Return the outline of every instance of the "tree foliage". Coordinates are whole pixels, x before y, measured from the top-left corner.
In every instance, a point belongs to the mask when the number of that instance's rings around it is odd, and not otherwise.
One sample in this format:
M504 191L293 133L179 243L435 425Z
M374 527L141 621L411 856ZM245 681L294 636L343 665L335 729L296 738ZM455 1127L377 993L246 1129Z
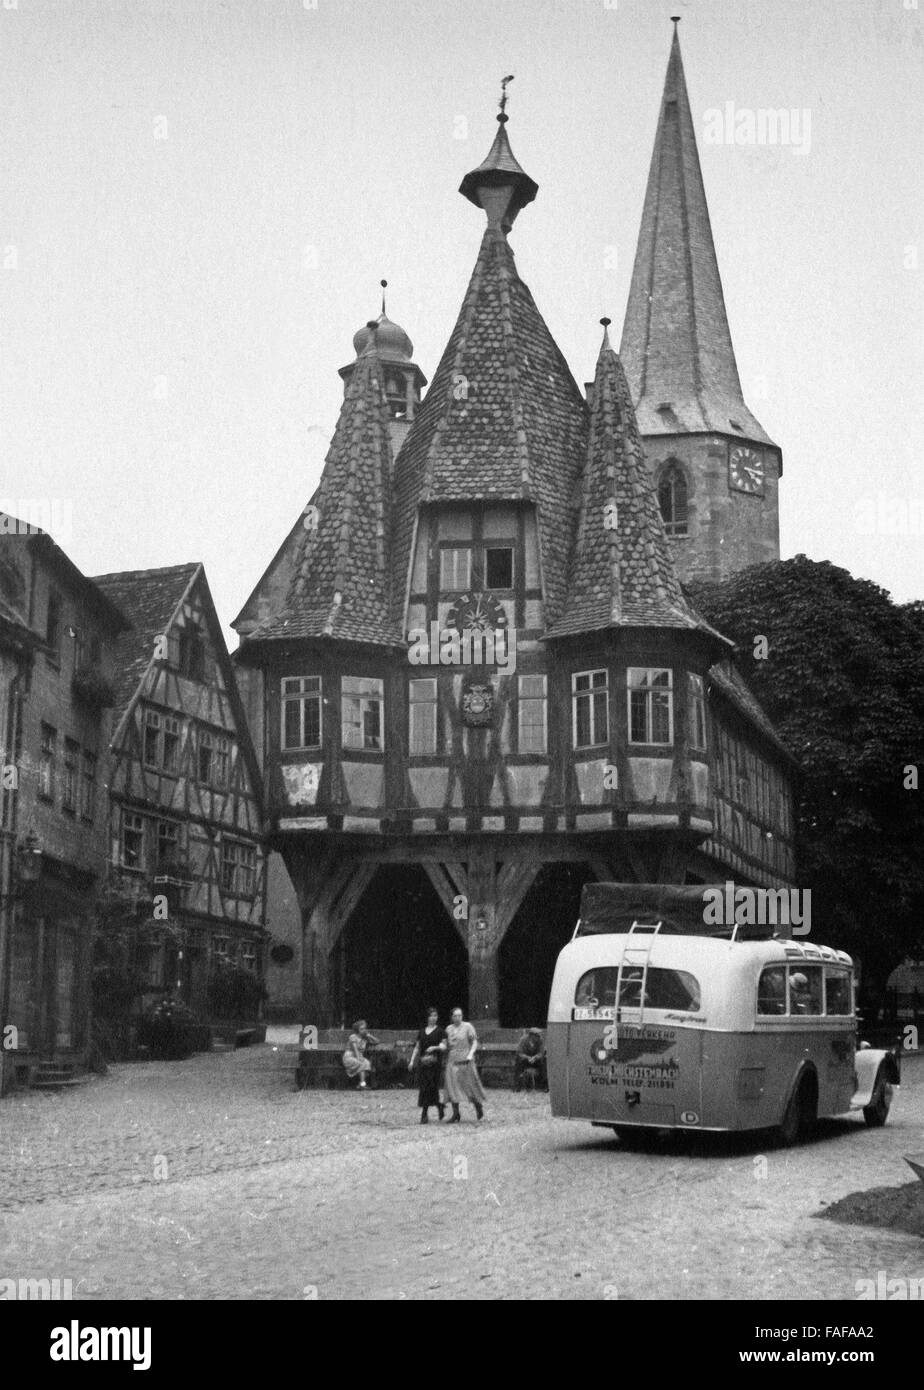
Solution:
M737 664L801 766L797 787L797 887L812 889L812 937L849 950L863 961L868 988L880 991L890 970L907 955L924 956L924 604L895 605L884 590L833 565L801 557L752 567L717 585L697 585L692 594L706 618L738 644ZM754 659L756 640L762 634L770 644L766 659Z

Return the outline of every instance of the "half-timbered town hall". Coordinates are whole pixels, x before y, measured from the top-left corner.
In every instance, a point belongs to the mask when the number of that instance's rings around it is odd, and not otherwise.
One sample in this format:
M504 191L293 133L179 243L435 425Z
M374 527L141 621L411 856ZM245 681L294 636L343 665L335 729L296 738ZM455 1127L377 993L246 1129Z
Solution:
M677 573L725 574L722 527L740 537L731 568L769 556L775 546L777 451L743 404L725 315L677 42L674 38L624 339L628 376L603 324L593 385L582 393L516 266L511 233L525 236L537 185L513 156L503 99L496 136L485 161L461 180L469 236L482 223L471 279L429 390L407 334L383 313L356 333L338 422L318 488L234 623L242 641L237 658L254 728L263 730L264 777L272 838L296 887L303 923L304 1018L327 1027L359 1013L384 1026L406 1026L432 1001L444 1010L459 999L476 1022L509 1026L542 1022L554 956L573 929L578 889L589 878L623 881L788 883L792 878L791 760L730 660L731 644L692 607Z

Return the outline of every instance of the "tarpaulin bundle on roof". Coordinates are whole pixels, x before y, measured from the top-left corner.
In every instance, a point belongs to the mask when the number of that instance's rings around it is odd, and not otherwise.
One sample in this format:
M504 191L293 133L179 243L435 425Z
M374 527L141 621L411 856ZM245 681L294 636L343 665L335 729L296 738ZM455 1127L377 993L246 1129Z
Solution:
M593 882L583 886L577 936L628 933L634 923L644 926L659 923L661 933L723 937L730 937L734 923L715 924L714 903L726 901L726 884L684 886L661 884L633 884ZM737 925L736 939L766 939L773 935L773 925Z

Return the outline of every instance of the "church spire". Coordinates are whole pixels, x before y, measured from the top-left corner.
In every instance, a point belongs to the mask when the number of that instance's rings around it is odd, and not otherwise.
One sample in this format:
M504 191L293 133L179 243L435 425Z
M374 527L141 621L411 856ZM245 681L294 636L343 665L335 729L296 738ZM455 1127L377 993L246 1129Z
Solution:
M741 437L765 444L773 443L744 403L729 327L707 205L679 43L676 16L623 331L620 354L636 406L642 436L712 432Z
M458 191L487 214L489 227L508 232L521 209L535 198L539 186L524 171L513 154L505 127L509 119L506 113L507 86L513 79L512 75L502 79L502 92L497 119L499 128L491 149L482 164L464 176Z

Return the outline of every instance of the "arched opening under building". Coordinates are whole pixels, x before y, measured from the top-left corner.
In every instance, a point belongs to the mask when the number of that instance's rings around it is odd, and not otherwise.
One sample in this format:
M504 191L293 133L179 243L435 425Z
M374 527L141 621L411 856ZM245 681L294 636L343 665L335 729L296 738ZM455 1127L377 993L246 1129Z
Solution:
M441 1020L448 1020L451 1008L457 1004L467 1010L467 955L462 940L420 865L380 865L344 929L332 960L332 993L341 1026L349 1027L356 1018L365 1017L373 1034L376 1027L408 1029L422 1021L429 1004L438 1008Z
M571 937L579 914L581 892L583 884L596 878L590 867L581 863L556 863L543 866L523 901L501 944L499 955L499 1011L501 1027L545 1027L551 983L558 954Z

